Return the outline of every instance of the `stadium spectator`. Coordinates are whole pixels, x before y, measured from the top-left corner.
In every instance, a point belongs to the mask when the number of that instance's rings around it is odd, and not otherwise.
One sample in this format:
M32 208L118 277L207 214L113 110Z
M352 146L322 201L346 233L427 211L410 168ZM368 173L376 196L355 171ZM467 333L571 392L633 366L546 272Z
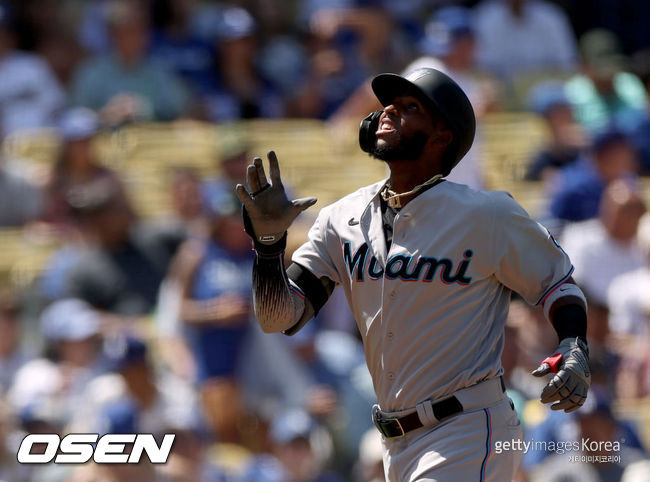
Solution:
M616 179L634 176L638 169L637 157L628 137L618 129L606 129L598 134L593 140L589 152L584 155L576 162L564 167L557 178L554 192L551 192L550 207L550 213L554 218L565 221L581 221L593 218L597 215L600 201L603 191L608 184Z
M7 394L7 398L16 421L17 432L12 435L22 440L24 434L37 433L45 433L62 434L70 412L76 409L75 403L80 403L74 397L68 398L69 393L66 386L66 379L60 367L53 361L46 358L36 358L26 363L16 374L13 385ZM19 480L66 480L71 472L71 467L63 464L55 464L29 465L21 464L22 470L19 474L25 478ZM15 458L18 450L18 443L14 442L12 449Z
M441 69L458 82L469 97L476 114L480 117L494 108L497 101L494 82L490 82L490 77L485 73L481 71L476 62L476 52L477 46L476 27L471 10L461 7L445 7L436 11L425 25L425 34L419 43L419 50L422 56L407 66L403 71L411 71L425 67L435 67L441 63Z
M336 399L332 400L330 389L327 393L323 393L306 363L298 354L284 335L266 336L259 327L252 327L241 350L248 355L242 358L238 374L241 385L242 396L247 410L262 420L271 420L281 411L289 407L305 410L315 410L320 418L336 413Z
M148 20L144 12L137 3L126 0L113 0L106 5L105 14L113 49L110 53L89 59L80 66L75 74L72 89L72 103L99 111L102 118L107 124L116 125L133 120L173 120L186 114L189 107L189 97L187 91L178 78L148 57L147 52L149 39Z
M611 283L607 293L607 298L609 309L609 327L622 358L621 362L615 374L616 378L616 394L623 399L642 397L650 395L650 347L648 343L650 330L650 215L646 213L639 223L638 236L638 242L646 261L639 269L618 275Z
M73 70L82 57L83 52L74 33L77 27L76 5L63 1L39 0L10 1L14 9L16 42L18 49L35 53L42 57L49 65L56 77L62 85L67 85Z
M374 427L364 433L360 444L358 462L355 468L355 476L354 480L358 482L384 482L385 479L383 467L383 449L381 435Z
M631 131L632 142L639 151L641 170L642 175L650 175L650 48L633 55L633 71L639 78L643 84L648 99L648 103L638 122Z
M92 460L85 464L73 465L75 471L69 479L75 482L89 482L98 480L115 481L131 481L154 482L158 479L156 472L157 467L148 460L147 456L143 456L139 464L96 463ZM93 431L101 437L106 434L122 434L137 433L141 430L138 423L140 414L136 405L128 400L119 400L107 403L98 410L98 421L97 428ZM125 451L131 450L131 444L125 444Z
M202 221L203 207L200 188L201 177L197 170L191 167L181 167L172 168L171 177L171 184L172 206L173 211L177 217L177 222L186 225L186 230L189 234L196 231L190 225Z
M21 227L41 217L43 208L43 193L41 187L28 176L17 162L8 163L8 159L0 157L0 227Z
M160 234L171 260L176 255L181 245L189 239L206 237L208 232L208 222L203 204L202 189L202 180L198 172L190 166L177 166L171 170L170 176L172 203L172 212L153 219L150 223L154 231ZM167 276L160 285L155 313L155 320L160 346L160 354L163 360L174 373L188 380L194 380L196 375L196 366L183 337L179 319L180 304L182 295L178 281Z
M484 0L475 9L478 64L483 68L493 73L507 83L515 82L525 76L544 74L554 72L571 73L577 68L577 52L576 43L567 18L563 11L554 5L542 0Z
M645 214L639 223L638 236L639 245L645 261L638 269L621 274L612 281L609 287L607 295L608 305L610 309L609 326L612 332L621 335L637 335L647 340L650 333L650 214Z
M196 402L196 395L189 385L167 371L160 369L151 356L149 348L142 340L123 334L107 338L104 348L108 371L104 374L95 378L87 385L83 395L84 403L78 406L69 428L73 432L101 432L104 428L104 417L115 409L125 415L135 429L127 433L149 433L159 436L170 430L194 430L200 421L200 415Z
M238 451L232 446L226 447L224 451L231 450L230 456L219 457L219 445L208 445L206 438L199 430L193 430L173 428L167 431L175 435L174 444L167 463L157 467L161 480L179 482L213 482L228 482L232 480L237 480L236 473L240 468L236 459L250 456L245 450Z
M530 161L525 177L528 181L545 181L546 186L552 186L559 170L577 161L585 141L579 126L575 121L570 104L563 90L563 85L559 82L550 81L537 84L530 93L530 108L541 117L545 123L549 136L548 140L540 150L536 151Z
M106 369L100 356L101 350L101 315L84 302L76 299L62 299L55 302L46 307L40 317L41 333L46 343L46 354L64 368L80 372L86 370L90 375L82 377L89 379Z
M31 358L22 344L22 337L23 331L20 325L20 304L17 298L17 294L11 288L2 288L0 291L0 395L7 392L12 383L16 372Z
M611 333L611 343L621 355L621 362L614 373L617 396L622 399L633 399L650 395L650 266L650 214L646 213L639 223L638 236L638 243L645 258L642 266L635 270L624 273L613 279L608 289L607 298L609 310L608 326Z
M618 420L612 412L610 395L603 392L602 388L593 386L584 406L574 414L576 428L575 435L571 438L543 436L532 440L567 442L578 441L579 451L571 451L571 455L581 457L573 462L566 452L553 454L548 457L530 473L530 482L557 482L571 480L590 482L600 482L620 480L627 466L634 462L645 459L646 455L636 434L629 425ZM620 450L615 452L604 444L608 442L619 441ZM580 441L589 440L586 451ZM563 422L556 416L558 425ZM607 459L615 454L619 457ZM580 459L585 455L585 461Z
M324 468L331 451L331 440L325 431L306 412L295 409L289 409L277 415L271 423L270 431L271 450L269 454L262 454L255 457L244 471L242 482L273 482L277 481L296 482L304 481L315 482L342 482L339 477Z
M590 355L590 361L592 373L592 383L599 385L612 394L617 394L618 386L617 373L621 368L622 357L620 351L614 343L608 321L609 315L609 308L605 303L592 296L587 295L587 313L589 324L587 331L587 337L589 341Z
M522 416L522 422L525 426L529 422L523 409L524 401L532 399L537 399L539 391L544 385L543 381L531 375L531 371L539 364L539 360L545 358L545 353L553 350L553 346L557 343L557 337L545 318L542 311L525 303L519 296L512 296L507 322L508 334L513 336L506 342L512 345L516 353L504 354L504 361L512 365L504 374L509 395L511 393L516 396L511 396L519 412Z
M86 108L77 107L67 110L61 117L58 127L58 134L62 145L57 159L53 167L46 193L44 220L60 227L70 227L73 223L71 207L67 199L68 194L76 189L80 189L96 181L101 180L115 184L116 189L123 190L122 182L117 173L101 164L97 158L94 143L95 137L100 128L99 121L94 111Z
M158 216L154 216L146 221L147 226L161 238L171 259L176 253L181 244L190 237L204 236L207 231L207 225L202 196L202 179L199 172L193 166L178 165L169 169L169 192L171 199L171 211Z
M11 3L2 1L0 5L0 138L4 138L13 133L25 130L31 130L53 125L58 110L62 108L65 102L65 94L47 63L38 55L17 50L12 29Z
M379 5L352 0L341 2L316 1L304 3L298 15L300 24L306 34L306 42L309 48L310 63L303 86L297 88L289 104L289 114L299 117L331 118L346 103L349 96L376 70L396 70L403 67L404 62L390 59L401 59L403 56L393 55L390 41L394 25L386 10Z
M161 237L135 218L133 211L123 191L116 189L114 183L100 180L71 192L68 198L88 245L73 267L69 270L66 282L67 296L83 299L97 309L106 311L120 317L138 317L150 314L157 300L157 293L169 261L168 252Z
M77 40L83 51L92 55L101 55L108 54L111 49L111 43L107 21L107 9L113 0L97 0L90 2L86 2L80 7L77 33Z
M217 54L218 74L211 91L207 95L204 101L209 120L218 122L241 119L281 117L284 112L284 107L281 97L266 80L262 78L257 67L259 47L256 21L247 10L239 7L229 7L224 9L220 16L215 39Z
M624 52L630 54L639 50L650 47L650 32L647 28L647 20L650 16L650 4L633 0L564 0L560 4L570 17L574 30L579 38L585 33L595 28L604 28L614 33L620 39Z
M251 157L251 144L246 133L242 129L235 126L229 127L224 126L219 132L217 137L218 149L218 159L215 167L218 174L216 177L210 177L204 181L202 189L203 193L204 201L208 202L210 196L222 192L230 192L238 182L245 178L247 165Z
M76 412L78 405L83 401L83 394L89 382L106 370L106 361L102 356L101 316L86 303L80 300L72 299L65 299L56 301L45 308L40 317L41 333L45 343L45 356L54 363L61 379L61 384L59 396L63 396L62 411L63 420L67 423L72 419Z
M639 222L646 209L644 202L638 193L625 180L616 180L608 185L603 194L597 218L565 226L560 242L561 246L571 257L575 270L574 278L588 295L597 303L607 306L607 291L612 281L616 276L640 268L644 263L644 256L637 242L637 233Z
M579 39L582 59L582 72L569 79L565 87L566 94L573 107L575 118L588 132L593 133L612 125L624 131L632 129L647 106L647 96L641 81L634 75L626 71L626 60L621 51L618 39L610 31L597 29L586 33Z
M392 62L389 56L391 36L393 29L392 20L381 2L370 3L361 1L353 1L345 2L320 0L313 2L305 2L299 15L306 20L310 31L316 38L327 42L332 41L340 46L341 51L354 53L362 64L371 71L376 71L380 68L384 69Z
M36 358L24 364L16 374L13 384L7 394L7 398L20 425L26 432L47 433L60 433L60 431L68 421L67 416L74 407L71 400L66 400L65 379L59 366L53 361L46 358Z
M190 22L196 7L196 3L185 0L154 0L152 4L152 21L154 28L151 50L151 57L183 79L195 98L201 98L213 89L216 79L215 54L209 43L201 38L192 31Z
M210 231L207 239L191 239L182 245L176 258L172 263L172 271L168 277L178 283L182 295L178 317L183 323L181 330L194 357L203 406L212 429L222 441L239 442L240 438L238 423L244 416L239 385L235 377L243 342L249 330L249 320L252 304L248 271L253 261L249 241L241 223L240 205L232 191L216 191L210 198L207 208L210 214Z
M16 457L17 449L14 439L19 435L14 413L8 402L4 397L0 397L0 480L15 480L17 481L28 480L30 473L29 466L19 464Z

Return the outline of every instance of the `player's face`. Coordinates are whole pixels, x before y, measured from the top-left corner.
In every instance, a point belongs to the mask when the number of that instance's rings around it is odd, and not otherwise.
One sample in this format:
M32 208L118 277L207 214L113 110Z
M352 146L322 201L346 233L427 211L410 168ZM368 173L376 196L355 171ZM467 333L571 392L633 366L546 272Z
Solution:
M396 97L392 103L386 106L380 118L378 128L376 132L377 141L372 156L384 161L415 160L421 156L427 143L432 135L439 127L439 123L416 97L409 95L401 95Z

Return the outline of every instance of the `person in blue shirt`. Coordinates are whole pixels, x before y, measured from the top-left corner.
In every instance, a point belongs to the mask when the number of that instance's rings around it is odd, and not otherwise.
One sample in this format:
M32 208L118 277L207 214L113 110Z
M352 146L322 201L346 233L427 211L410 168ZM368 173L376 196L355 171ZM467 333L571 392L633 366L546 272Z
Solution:
M531 181L544 181L552 183L559 170L575 162L579 157L584 138L582 131L574 118L570 103L564 92L563 85L560 81L544 81L535 85L529 93L530 110L536 113L544 123L549 133L549 139L540 149L535 152L529 161L525 179Z
M99 111L101 117L107 124L116 125L133 120L166 121L174 120L188 114L190 106L190 98L182 80L150 57L148 52L150 39L149 19L145 11L132 2L118 0L107 5L105 18L111 42L112 49L109 53L91 58L81 64L74 75L71 91L71 103L76 106L82 106Z
M627 176L634 177L638 169L636 154L628 138L621 130L609 128L595 136L589 153L573 163L567 166L561 171L558 181L558 189L552 196L550 208L551 215L557 219L574 222L590 219L597 215L601 197L607 184L616 179Z
M180 268L176 273L182 291L179 315L182 325L182 333L195 360L197 382L200 388L202 404L210 427L221 441L238 442L238 423L243 415L237 373L238 362L244 341L249 331L249 320L252 308L250 271L253 263L253 256L248 238L241 223L240 206L232 191L216 189L206 195L206 209L209 220L209 235L205 238L193 238L183 243L172 265Z
M152 13L153 33L150 48L152 58L182 79L195 98L201 98L213 90L217 77L215 52L209 41L200 37L192 28L191 21L195 6L193 2L173 0L162 0L152 3Z

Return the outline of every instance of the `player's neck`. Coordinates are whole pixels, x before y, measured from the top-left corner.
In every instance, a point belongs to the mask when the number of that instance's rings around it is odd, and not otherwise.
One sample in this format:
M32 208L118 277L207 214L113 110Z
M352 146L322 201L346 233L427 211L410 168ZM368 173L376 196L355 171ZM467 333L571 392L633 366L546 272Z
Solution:
M434 183L439 182L440 175L437 169L425 171L413 169L404 170L400 169L395 170L391 169L391 174L386 191L382 194L392 207L400 208L403 207Z
M400 161L388 164L391 172L388 182L392 191L399 193L407 192L436 175L440 173L440 169L436 166L425 166L428 168L422 168L416 160L415 163L409 162Z

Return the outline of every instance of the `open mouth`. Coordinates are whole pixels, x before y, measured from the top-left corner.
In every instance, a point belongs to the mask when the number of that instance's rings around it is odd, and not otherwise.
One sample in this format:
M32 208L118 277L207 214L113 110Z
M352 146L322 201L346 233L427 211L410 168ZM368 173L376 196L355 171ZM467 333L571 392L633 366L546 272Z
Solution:
M395 126L391 120L387 118L385 118L380 121L376 134L377 135L393 132L395 131Z

